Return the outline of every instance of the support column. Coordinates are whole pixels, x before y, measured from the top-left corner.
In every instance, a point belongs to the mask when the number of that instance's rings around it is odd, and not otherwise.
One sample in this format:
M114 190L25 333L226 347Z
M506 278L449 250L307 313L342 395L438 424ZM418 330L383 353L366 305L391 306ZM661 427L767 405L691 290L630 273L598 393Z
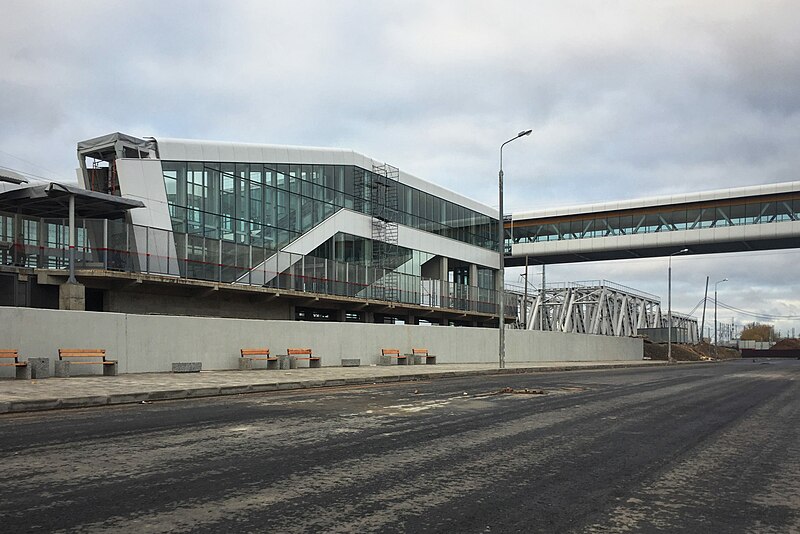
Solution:
M13 219L13 236L12 261L14 266L24 266L25 262L24 245L24 234L22 226L22 217L18 214L14 214Z
M59 287L59 309L64 310L70 310L85 311L85 285L75 282L67 282L61 284Z
M69 256L68 260L69 264L69 275L67 283L72 284L78 283L75 277L75 196L70 194L68 209L69 209L68 238Z
M441 287L440 306L450 307L450 298L449 273L448 257L441 256L440 259L440 273Z
M472 311L477 311L478 307L478 266L475 264L470 264L469 269L469 274L468 278L469 286L469 293L470 305L469 309Z
M75 233L76 229L75 218L75 195L69 195L68 250L68 269L69 275L67 281L59 286L59 309L66 310L77 310L81 311L85 310L85 287L77 282L75 275L75 254L76 238Z

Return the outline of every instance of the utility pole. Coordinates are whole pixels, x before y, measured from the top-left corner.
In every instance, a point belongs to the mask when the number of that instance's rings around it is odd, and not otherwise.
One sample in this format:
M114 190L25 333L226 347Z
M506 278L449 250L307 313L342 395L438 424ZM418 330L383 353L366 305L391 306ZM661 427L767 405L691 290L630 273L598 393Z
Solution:
M703 301L703 308L701 324L700 332L701 338L701 343L703 342L704 334L705 336L704 330L705 316L706 312L706 308L708 293L709 280L709 276L707 276L706 280L704 300Z

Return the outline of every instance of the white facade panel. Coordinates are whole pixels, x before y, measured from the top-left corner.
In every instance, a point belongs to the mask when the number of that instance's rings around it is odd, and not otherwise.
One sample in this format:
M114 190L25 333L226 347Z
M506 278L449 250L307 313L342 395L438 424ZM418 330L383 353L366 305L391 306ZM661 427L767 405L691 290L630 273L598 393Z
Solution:
M800 181L794 181L735 188L730 188L687 194L681 194L635 199L625 201L594 204L576 205L520 212L513 215L514 220L559 216L578 213L586 214L623 209L631 209L660 206L671 206L676 204L731 199L800 191Z

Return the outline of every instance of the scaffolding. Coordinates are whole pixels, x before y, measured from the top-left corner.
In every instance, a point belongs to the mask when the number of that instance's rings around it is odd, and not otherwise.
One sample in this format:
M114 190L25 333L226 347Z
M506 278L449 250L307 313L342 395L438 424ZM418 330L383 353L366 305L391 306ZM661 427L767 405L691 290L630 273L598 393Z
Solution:
M393 302L399 299L398 274L395 270L399 256L398 233L398 195L399 169L387 164L374 164L372 178L369 189L369 211L372 218L372 265L377 268L384 269L386 273L380 283L383 293L383 300Z

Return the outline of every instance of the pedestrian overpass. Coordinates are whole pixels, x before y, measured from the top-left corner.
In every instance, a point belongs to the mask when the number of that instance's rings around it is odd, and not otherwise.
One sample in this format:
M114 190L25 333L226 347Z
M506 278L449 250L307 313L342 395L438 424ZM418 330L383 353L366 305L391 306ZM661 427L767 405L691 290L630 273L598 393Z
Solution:
M688 247L692 254L704 254L776 249L800 248L800 181L789 182L666 196L517 213L505 218L505 266L549 264L665 256Z

